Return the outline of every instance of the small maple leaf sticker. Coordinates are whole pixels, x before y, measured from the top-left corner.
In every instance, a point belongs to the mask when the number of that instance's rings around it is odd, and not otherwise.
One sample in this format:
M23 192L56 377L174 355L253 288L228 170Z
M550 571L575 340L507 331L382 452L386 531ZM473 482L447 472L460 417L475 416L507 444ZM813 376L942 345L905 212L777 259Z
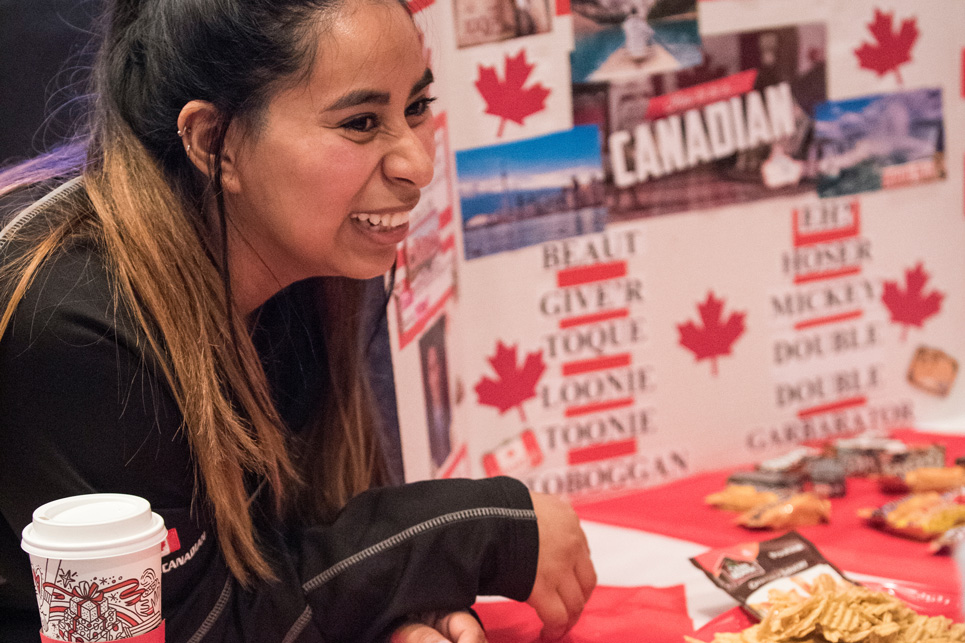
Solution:
M521 126L525 118L545 108L545 100L551 92L539 82L524 89L523 87L535 66L526 62L525 50L521 50L515 57L504 56L505 80L499 80L495 67L478 65L479 75L475 85L487 104L486 113L501 117L497 138L502 136L506 120L511 120Z
M475 387L479 403L496 407L501 414L514 407L518 408L522 421L527 422L522 406L523 402L536 396L536 385L546 367L542 359L542 351L527 353L526 358L521 367L517 368L517 345L508 347L498 340L495 356L487 358L498 378L494 380L484 375Z
M876 72L879 77L889 72L895 72L899 84L904 84L898 67L911 61L911 49L919 35L915 18L902 20L900 28L896 33L893 29L894 13L885 13L876 8L874 20L866 26L877 42L873 44L865 42L854 51L859 61L859 66Z
M939 312L944 297L944 293L934 290L926 294L923 289L930 276L924 271L921 261L914 268L905 271L905 287L904 291L895 281L885 281L882 297L882 301L890 311L892 321L903 325L902 340L906 338L908 327L912 325L922 327L925 320Z
M730 354L732 345L745 330L744 320L745 312L733 312L724 323L722 319L723 301L714 297L713 292L709 292L706 301L697 305L703 326L699 327L691 321L677 325L680 336L679 344L693 352L697 361L710 358L712 365L711 374L717 376L717 357Z

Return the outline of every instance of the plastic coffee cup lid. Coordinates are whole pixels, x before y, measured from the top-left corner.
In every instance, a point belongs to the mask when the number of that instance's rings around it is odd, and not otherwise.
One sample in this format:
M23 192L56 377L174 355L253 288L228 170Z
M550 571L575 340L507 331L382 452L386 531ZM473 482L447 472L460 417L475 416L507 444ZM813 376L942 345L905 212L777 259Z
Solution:
M60 499L41 506L33 512L33 522L25 527L22 534L21 547L30 554L46 558L77 560L109 557L138 552L164 542L167 532L162 518L152 511L148 501L137 496L122 494L87 494Z

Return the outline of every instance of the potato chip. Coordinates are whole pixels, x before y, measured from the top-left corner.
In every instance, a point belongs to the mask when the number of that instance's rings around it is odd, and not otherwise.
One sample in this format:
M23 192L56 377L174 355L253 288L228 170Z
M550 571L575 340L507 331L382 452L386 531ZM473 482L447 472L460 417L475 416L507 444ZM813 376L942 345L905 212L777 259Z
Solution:
M965 624L956 623L944 616L927 617L916 612L901 601L883 592L874 591L822 574L802 587L803 594L795 590L769 592L771 605L761 622L739 633L716 633L712 643L965 643ZM695 639L685 637L690 643L700 643Z

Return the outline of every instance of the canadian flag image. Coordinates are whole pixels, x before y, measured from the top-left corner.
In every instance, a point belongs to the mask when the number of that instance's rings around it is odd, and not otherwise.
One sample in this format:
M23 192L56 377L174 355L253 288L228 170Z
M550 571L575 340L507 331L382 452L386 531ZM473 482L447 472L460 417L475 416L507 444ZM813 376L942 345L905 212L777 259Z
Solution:
M483 455L482 462L488 476L510 475L514 473L521 473L539 465L543 459L543 454L532 430L527 429L517 436L503 442L492 451Z

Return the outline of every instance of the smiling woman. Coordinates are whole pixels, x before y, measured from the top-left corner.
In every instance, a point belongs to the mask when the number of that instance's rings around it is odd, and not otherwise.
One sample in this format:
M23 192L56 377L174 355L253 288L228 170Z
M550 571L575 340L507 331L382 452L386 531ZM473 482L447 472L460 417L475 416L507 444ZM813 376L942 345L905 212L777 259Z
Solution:
M419 191L433 176L434 145L429 90L431 78L415 27L402 5L367 2L340 8L328 22L306 79L273 95L256 124L229 129L225 142L222 167L225 202L233 224L228 233L243 243L228 243L236 252L229 265L243 293L236 290L242 302L258 305L276 288L310 276L335 275L364 278L383 274L393 265L397 245L407 234L408 213L419 200ZM190 132L185 144L206 138L209 104L194 100L182 110L178 123L182 131ZM200 169L209 166L205 146L195 144L190 155Z
M28 640L39 626L29 561L16 543L34 508L56 498L92 492L121 492L145 497L181 543L164 563L163 602L167 641L452 641L478 643L485 635L467 610L480 592L529 601L544 621L546 637L559 637L573 625L596 582L584 537L571 507L508 478L422 482L392 487L386 485L360 330L363 280L390 270L414 207L433 170L432 81L418 33L404 5L392 0L116 0L104 17L89 120L71 145L0 173L0 642Z

